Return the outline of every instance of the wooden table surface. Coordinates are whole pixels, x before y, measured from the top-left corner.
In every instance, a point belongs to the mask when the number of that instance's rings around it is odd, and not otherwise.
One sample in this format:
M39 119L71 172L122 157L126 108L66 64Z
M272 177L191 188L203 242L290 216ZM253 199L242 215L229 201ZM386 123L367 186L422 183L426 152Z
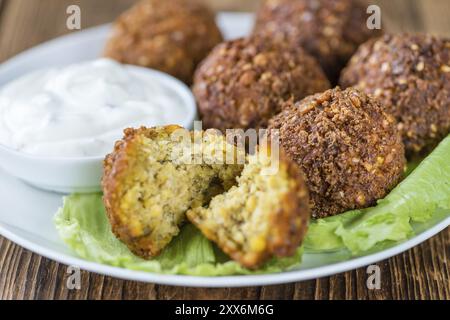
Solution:
M18 246L4 238L0 237L0 299L411 299L450 299L450 229L447 229L428 241L400 255L378 263L381 270L381 290L369 290L366 286L367 273L364 268L320 279L283 285L234 289L208 289L182 288L125 281L82 271L80 290L68 290L65 284L68 276L66 266L59 264L35 254ZM134 1L126 0L0 0L0 62L25 49L47 40L70 32L66 27L66 7L71 4L77 4L81 7L83 28L111 21ZM371 3L378 3L382 7L383 21L389 30L398 31L425 31L450 36L450 0L378 0ZM206 0L217 10L248 10L256 7L258 1L248 0Z

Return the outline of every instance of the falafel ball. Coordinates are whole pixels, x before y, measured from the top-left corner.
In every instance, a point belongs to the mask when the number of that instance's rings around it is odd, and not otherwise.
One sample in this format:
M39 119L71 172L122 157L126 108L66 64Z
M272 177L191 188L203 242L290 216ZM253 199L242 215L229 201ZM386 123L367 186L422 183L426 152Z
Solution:
M404 147L393 116L387 113L377 100L353 88L342 91L339 87L320 93L288 106L278 115L271 120L269 129L278 129L280 144L286 152L304 171L310 193L312 214L316 219L339 214L351 209L364 208L374 205L378 199L382 198L401 180L406 163L404 153Z
M216 47L200 66L195 75L193 89L198 105L204 128L216 128L224 131L228 129L245 129L252 128L257 129L266 127L269 119L280 111L280 106L282 102L291 98L300 99L308 95L328 89L330 85L317 62L300 48L275 44L257 37L250 37L222 43Z
M399 34L401 35L386 35L378 39L374 39L362 45L342 74L340 82L343 87L355 86L369 94L373 95L385 106L386 110L395 116L398 122L398 127L403 137L408 157L427 152L437 145L450 131L450 40L440 39L430 35Z
M222 36L215 22L215 16L209 9L196 1L170 0L142 0L120 16L115 22L112 34L105 48L104 55L122 63L131 64L152 68L169 74L188 84L192 84L192 77L197 65L212 49L216 45L222 41Z
M286 41L294 46L303 46L312 56L316 57L330 80L334 84L338 82L339 74L359 45L374 36L379 36L382 32L376 29L371 30L366 27L366 8L354 0L265 0L258 13L254 33L282 42Z
M218 195L212 199L208 206L194 208L187 212L188 219L201 230L206 237L216 243L226 253L245 267L255 269L272 257L284 257L294 255L305 235L310 215L308 192L303 175L299 167L281 152L277 158L278 170L274 172L275 164L270 147L266 149L260 149L256 154L250 155L241 175L237 179L237 184L226 192Z

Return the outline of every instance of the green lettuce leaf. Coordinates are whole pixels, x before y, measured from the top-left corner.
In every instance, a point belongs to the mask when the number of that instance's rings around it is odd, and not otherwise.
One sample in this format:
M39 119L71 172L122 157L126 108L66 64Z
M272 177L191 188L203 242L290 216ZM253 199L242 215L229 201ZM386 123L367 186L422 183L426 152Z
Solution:
M305 244L305 251L314 252L328 250L348 249L354 254L360 254L374 248L382 248L384 244L404 240L414 234L413 223L424 223L437 214L441 217L450 216L450 135L396 187L383 199L379 201L375 207L362 210L356 210L332 217L313 221L310 225Z
M207 239L192 225L188 224L182 228L180 233L163 252L160 256L151 260L144 260L131 253L126 246L113 235L105 212L101 194L91 194L89 195L72 195L64 199L64 204L54 217L54 222L60 236L67 245L79 256L85 259L114 266L143 271L170 274L179 274L203 276L211 276L245 274L270 273L278 272L292 268L299 265L301 261L302 250L300 247L292 258L273 259L260 269L256 271L249 270L232 261Z
M352 211L333 217L311 221L304 245L306 252L322 252L344 250L354 255L364 254L382 249L399 241L405 240L418 231L425 230L432 219L443 219L450 216L450 135L423 161L416 168L416 164L410 165L409 176L373 208ZM302 252L301 247L293 257L279 259L273 259L260 269L256 271L249 270L232 261L213 244L209 241L192 225L187 224L159 257L151 260L144 260L132 254L125 245L115 238L110 228L100 194L72 195L65 198L63 207L57 212L54 221L61 238L77 254L84 259L129 269L160 273L208 276L265 273L271 273L294 269L300 265Z

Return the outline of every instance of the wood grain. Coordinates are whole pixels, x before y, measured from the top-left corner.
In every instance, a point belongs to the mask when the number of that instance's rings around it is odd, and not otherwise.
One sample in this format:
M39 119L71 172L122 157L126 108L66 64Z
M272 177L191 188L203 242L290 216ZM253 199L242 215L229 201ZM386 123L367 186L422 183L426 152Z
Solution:
M121 280L82 271L81 290L67 290L67 267L39 256L16 245L4 238L0 237L0 299L258 299L450 299L450 229L446 229L435 237L405 253L379 263L382 275L381 290L368 290L366 286L367 274L364 268L320 279L283 285L234 289L207 289L185 288L155 285ZM39 1L19 0L0 0L0 62L25 49L52 38L70 32L65 25L66 9L69 4L79 4L82 10L82 24L83 28L111 21L120 12L129 6L135 0L43 0ZM378 0L373 2L382 6L383 19L387 28L394 31L424 31L450 36L450 0ZM205 0L217 10L248 9L257 7L258 1L226 0Z

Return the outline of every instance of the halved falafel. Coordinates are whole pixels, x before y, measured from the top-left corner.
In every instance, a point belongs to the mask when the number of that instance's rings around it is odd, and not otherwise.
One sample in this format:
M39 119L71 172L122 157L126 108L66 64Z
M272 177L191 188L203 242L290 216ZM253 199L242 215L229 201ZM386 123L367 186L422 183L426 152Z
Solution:
M349 64L342 74L340 82L343 87L354 86L367 93L375 96L384 106L388 112L395 116L398 122L398 128L402 135L408 158L431 151L450 131L450 40L422 34L401 34L399 35L387 35L363 44L352 58Z
M364 208L375 204L377 200L382 198L401 180L406 163L403 144L394 119L377 100L353 88L342 90L338 87L309 97L299 102L290 104L278 115L271 120L268 130L279 130L280 143L288 155L292 159L303 169L310 192L312 214L316 219L339 214L351 209Z
M214 241L227 253L245 267L256 268L273 256L292 256L305 235L308 220L310 216L308 194L300 169L283 155L279 159L267 149L247 158L242 150L226 142L222 134L205 132L189 132L177 126L168 126L159 128L128 129L124 139L117 144L114 152L106 158L103 181L104 201L113 231L134 253L144 258L150 258L159 254L179 232L188 215L190 220L210 239ZM240 164L242 158L248 162L244 166ZM197 162L199 154L203 158ZM200 140L196 134L201 134Z
M297 165L289 160L281 152L278 162L278 174L264 172L266 170L270 171L274 164L270 152L270 148L250 156L247 164L238 178L238 184L226 192L213 198L207 206L194 208L187 212L188 219L201 230L206 237L218 244L221 249L242 265L249 268L257 268L273 256L281 257L293 255L304 237L310 216L308 194L303 175Z
M113 232L136 254L145 258L157 256L161 251L179 232L182 225L185 221L185 214L188 209L207 204L211 197L226 190L235 184L235 179L243 167L238 163L227 165L223 159L227 150L239 158L239 150L226 142L222 135L205 132L200 140L194 143L195 135L178 126L169 126L159 128L126 129L124 138L116 144L114 152L105 158L103 182L104 201ZM194 147L193 143L205 144L206 148ZM202 163L196 164L197 156Z

